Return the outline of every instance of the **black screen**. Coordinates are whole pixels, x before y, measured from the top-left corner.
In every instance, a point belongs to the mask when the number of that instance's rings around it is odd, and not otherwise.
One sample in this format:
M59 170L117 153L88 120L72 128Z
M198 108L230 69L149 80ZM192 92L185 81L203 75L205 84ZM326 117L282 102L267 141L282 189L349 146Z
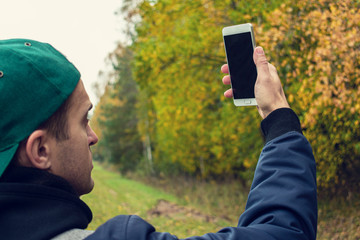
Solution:
M234 99L255 98L254 92L254 88L257 76L257 72L256 67L253 60L253 51L254 51L250 32L243 33L237 34L232 35L224 36L224 39L231 81L234 97Z

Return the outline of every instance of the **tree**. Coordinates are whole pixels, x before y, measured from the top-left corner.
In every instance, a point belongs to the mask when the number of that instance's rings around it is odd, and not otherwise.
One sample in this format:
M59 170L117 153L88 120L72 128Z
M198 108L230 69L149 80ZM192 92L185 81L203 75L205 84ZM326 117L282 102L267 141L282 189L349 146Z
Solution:
M102 141L100 141L94 155L99 159L105 158L109 161L117 166L123 172L135 169L142 157L142 150L143 148L137 126L138 122L137 110L136 105L138 101L138 96L139 92L136 83L133 79L131 69L132 53L130 49L119 44L115 52L109 57L113 65L114 71L117 77L115 81L107 85L105 92L100 102L96 108L95 113L97 115L98 129L101 129Z
M250 109L236 109L231 101L227 101L222 95L223 89L220 83L221 76L220 67L226 61L221 32L222 27L246 21L264 22L263 17L265 10L258 5L269 7L268 11L278 5L280 1L274 1L270 4L266 1L249 2L221 1L200 1L160 0L158 1L142 1L137 9L141 20L136 26L136 37L132 48L135 54L134 61L134 76L141 90L145 92L152 108L148 113L154 158L154 162L158 170L170 174L190 174L194 176L209 177L240 176L249 169L254 167L262 144L262 140L258 126L259 120L256 108ZM261 13L251 17L250 11Z

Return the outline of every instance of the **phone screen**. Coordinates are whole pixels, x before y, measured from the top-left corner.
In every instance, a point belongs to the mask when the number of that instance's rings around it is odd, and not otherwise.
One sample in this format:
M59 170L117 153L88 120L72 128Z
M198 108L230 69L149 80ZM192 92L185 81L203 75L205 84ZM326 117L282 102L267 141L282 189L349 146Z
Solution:
M255 98L254 92L254 88L257 76L257 72L256 67L253 60L253 54L254 50L250 32L242 33L224 36L224 39L230 75L234 98L235 99Z

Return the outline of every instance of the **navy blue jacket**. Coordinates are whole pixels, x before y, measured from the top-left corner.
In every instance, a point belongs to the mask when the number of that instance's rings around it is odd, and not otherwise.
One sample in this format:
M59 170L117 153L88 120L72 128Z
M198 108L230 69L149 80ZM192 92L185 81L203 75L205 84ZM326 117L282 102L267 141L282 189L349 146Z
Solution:
M253 240L274 239L279 240L316 239L317 217L316 166L311 147L306 138L302 135L299 120L293 111L289 109L280 109L270 114L262 123L262 129L266 140L266 144L260 156L249 195L245 211L240 217L237 227L227 227L216 233L209 233L202 236L187 238L195 240L234 240L249 239ZM139 217L123 215L110 220L101 226L90 236L85 239L90 240L109 239L116 240L151 240L168 240L177 238L169 233L156 232L154 227Z
M293 111L289 109L279 109L270 114L261 124L266 143L260 156L249 195L245 211L240 217L237 227L227 227L216 233L209 233L199 237L190 237L189 239L209 240L214 239L234 240L249 239L257 240L262 239L292 240L301 239L316 239L317 215L316 180L315 162L310 145L301 132L299 120ZM91 210L76 196L67 182L61 178L39 170L22 168L5 172L0 181L0 237L8 240L17 239L37 240L42 239L49 239L73 228L85 228L92 218ZM108 221L102 225L91 235L85 239L90 240L146 240L168 240L177 238L169 233L156 232L155 228L138 216L130 215L120 215Z

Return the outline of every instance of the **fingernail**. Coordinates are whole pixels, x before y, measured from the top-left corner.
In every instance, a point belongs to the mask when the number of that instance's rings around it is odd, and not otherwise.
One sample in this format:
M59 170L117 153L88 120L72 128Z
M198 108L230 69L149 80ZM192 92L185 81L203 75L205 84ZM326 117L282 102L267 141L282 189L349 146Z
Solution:
M263 48L261 47L257 47L256 49L256 53L259 55L264 55L265 54Z

